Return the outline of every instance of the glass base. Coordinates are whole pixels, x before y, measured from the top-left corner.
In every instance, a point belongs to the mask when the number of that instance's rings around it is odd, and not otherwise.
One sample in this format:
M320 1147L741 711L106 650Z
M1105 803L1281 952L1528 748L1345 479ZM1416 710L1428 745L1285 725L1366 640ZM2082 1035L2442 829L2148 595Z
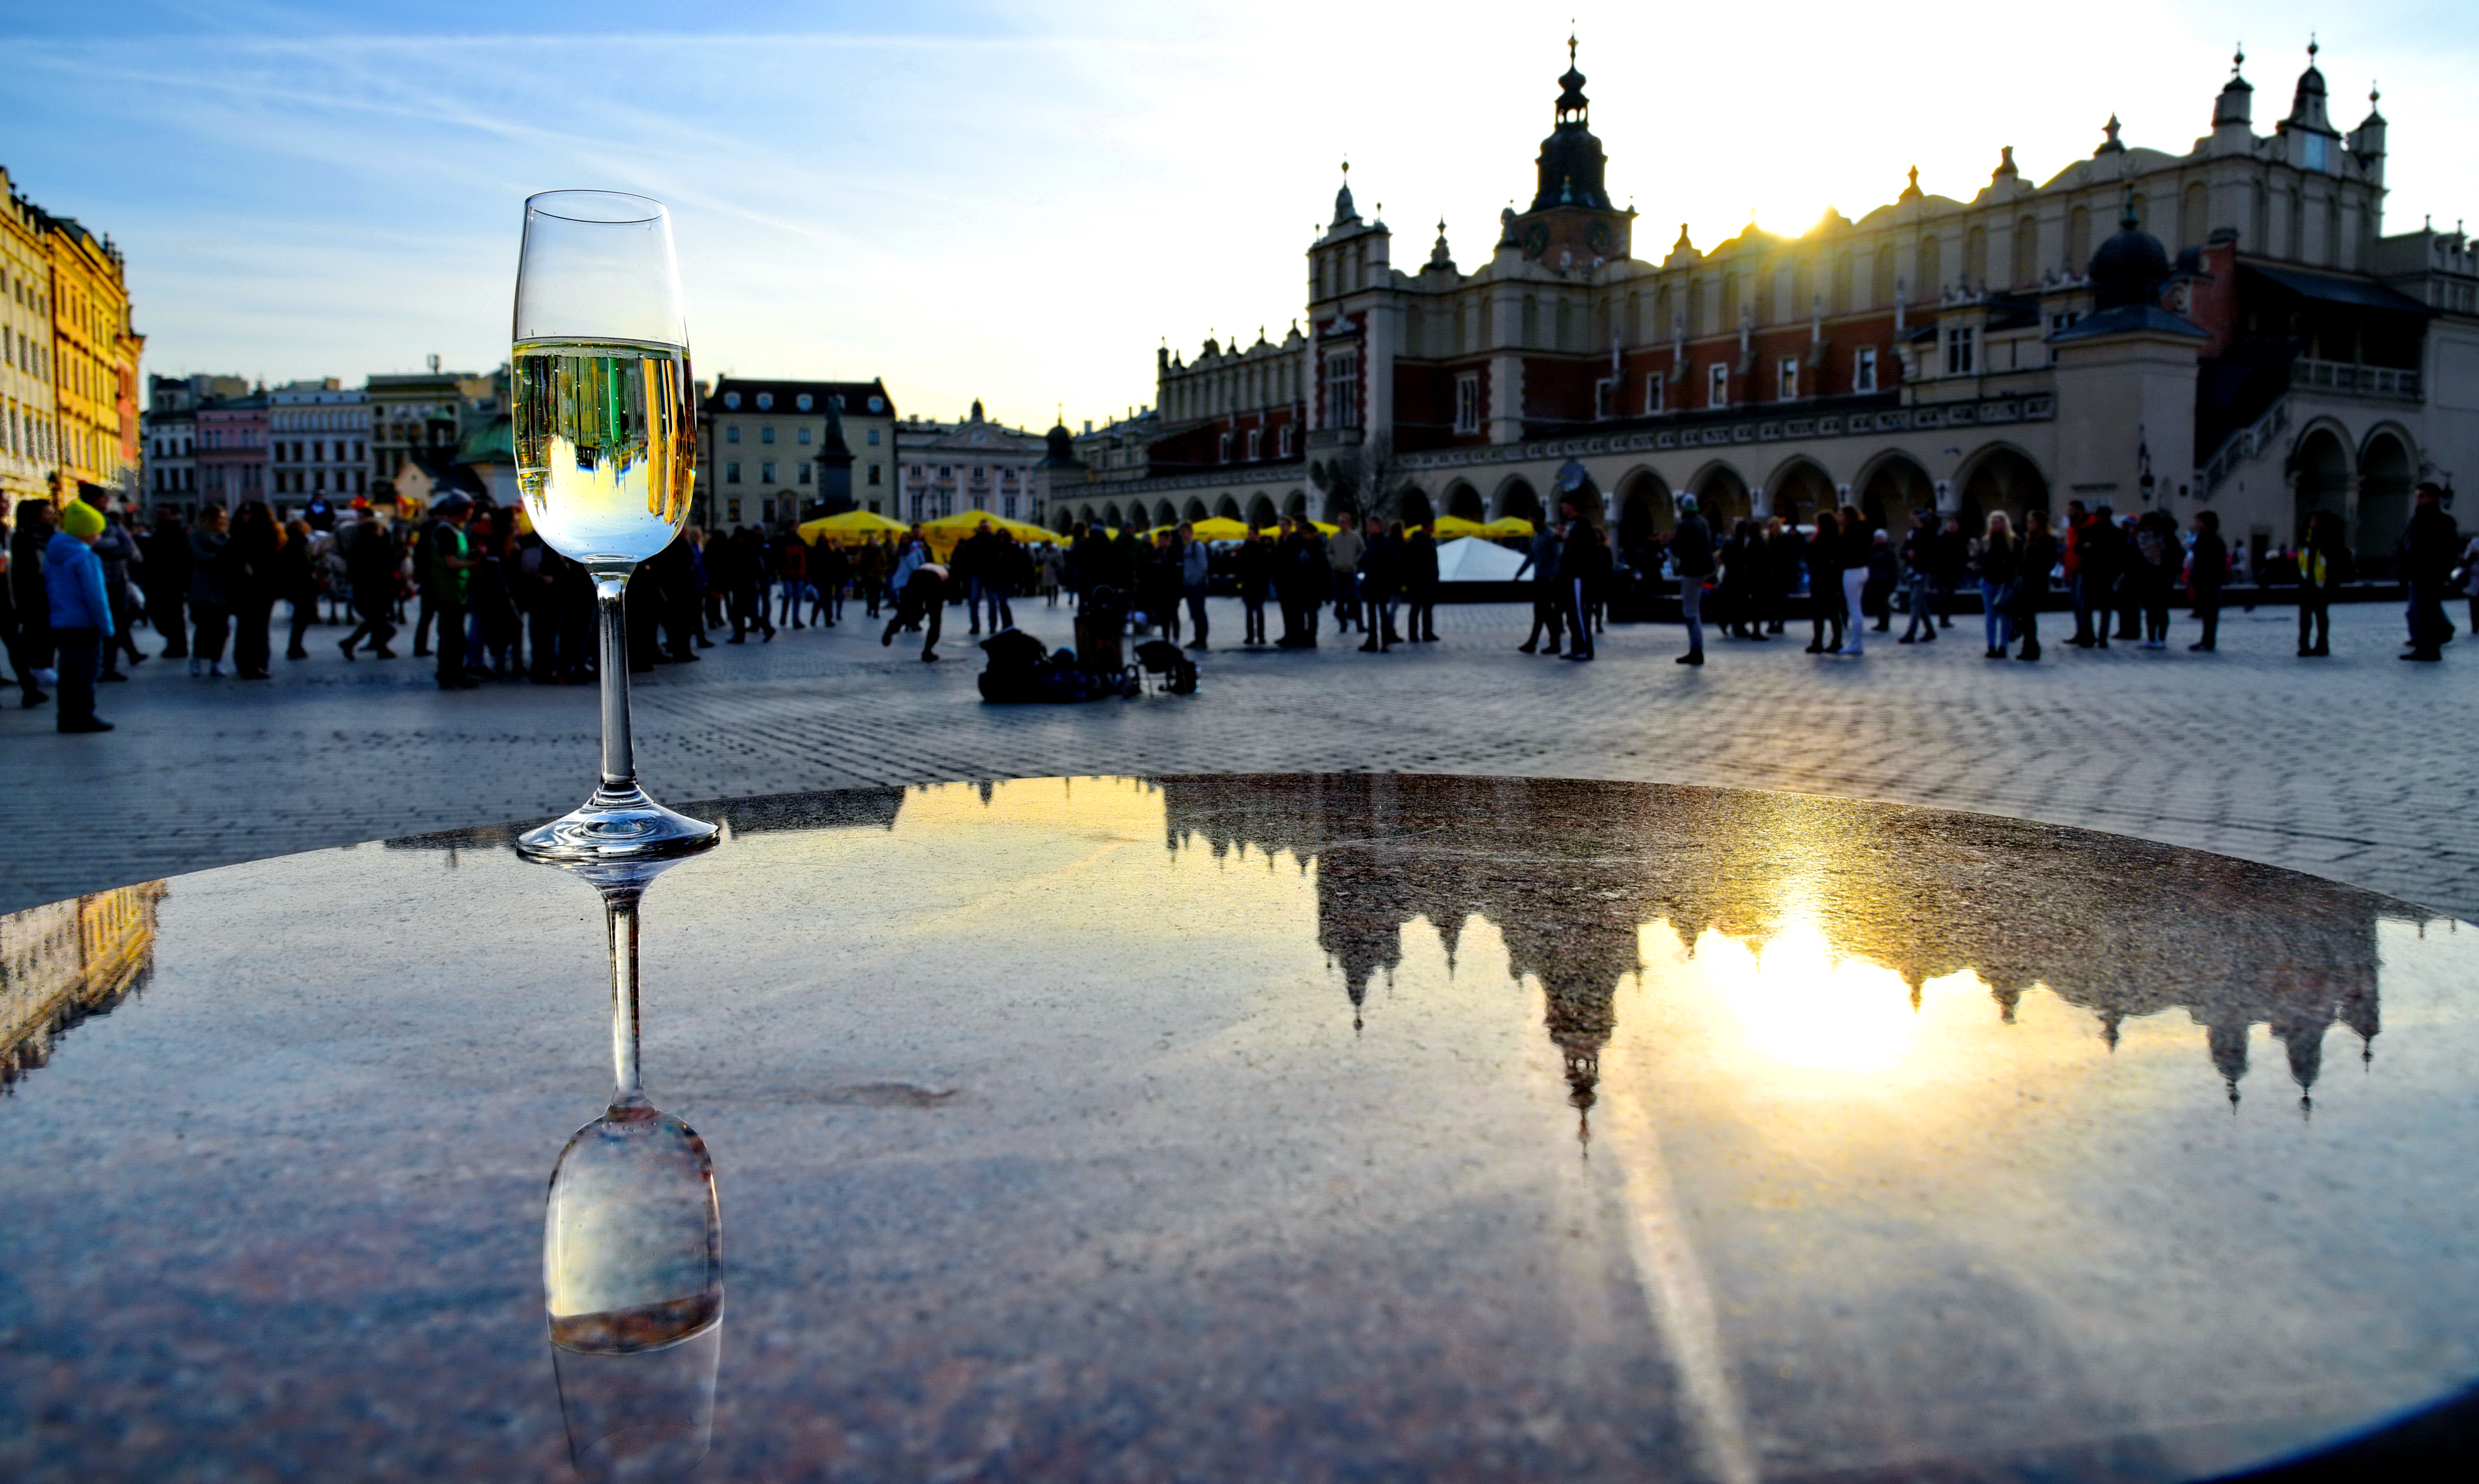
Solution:
M573 864L620 863L679 856L706 848L720 839L719 826L684 816L654 802L633 784L622 793L600 788L576 810L522 834L516 843L519 854L528 858Z

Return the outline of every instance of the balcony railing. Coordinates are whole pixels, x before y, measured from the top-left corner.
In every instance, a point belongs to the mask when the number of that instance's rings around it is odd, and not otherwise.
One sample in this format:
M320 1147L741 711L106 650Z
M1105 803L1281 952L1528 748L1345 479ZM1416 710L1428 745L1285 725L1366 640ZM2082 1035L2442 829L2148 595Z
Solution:
M2415 400L2421 397L2421 376L2418 371L2316 360L2301 357L2291 363L2291 386L2296 389Z

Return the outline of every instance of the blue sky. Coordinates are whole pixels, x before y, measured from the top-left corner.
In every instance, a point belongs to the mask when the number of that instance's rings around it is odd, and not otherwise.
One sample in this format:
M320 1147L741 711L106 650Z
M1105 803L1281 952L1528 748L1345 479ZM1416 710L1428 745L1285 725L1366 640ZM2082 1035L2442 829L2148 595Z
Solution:
M1304 247L1327 216L1344 154L1363 213L1383 202L1400 263L1423 260L1441 215L1467 269L1485 257L1499 208L1529 186L1565 55L1566 13L1447 0L1414 7L1274 0L1241 6L492 4L447 0L411 7L254 3L0 4L13 91L0 155L21 191L124 245L151 371L234 371L269 379L416 369L427 352L476 369L503 358L522 197L563 185L640 190L674 206L699 372L885 379L905 411L953 417L975 396L1010 422L1102 418L1151 399L1154 346L1282 331L1303 302ZM1790 5L1665 8L1573 3L1612 192L1644 211L1638 249L1658 255L1684 218L1707 246L1749 220L1796 231L1829 203L1853 217L1893 196L1915 163L1927 190L1968 198L2008 143L2035 180L2088 153L2112 110L2132 142L2182 152L2204 131L2234 40L2245 40L2260 129L2286 111L2310 30L2319 30L2337 123L2355 125L2377 78L2390 128L2389 227L2479 217L2479 22L2466 4L2160 4L2104 30L2052 7Z

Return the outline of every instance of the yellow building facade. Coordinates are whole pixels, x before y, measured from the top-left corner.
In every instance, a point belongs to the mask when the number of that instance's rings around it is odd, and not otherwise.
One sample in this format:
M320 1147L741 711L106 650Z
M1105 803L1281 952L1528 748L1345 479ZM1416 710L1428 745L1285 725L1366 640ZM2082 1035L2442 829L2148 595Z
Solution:
M8 207L0 224L0 269L9 278L4 320L11 336L5 372L0 372L0 487L10 507L28 498L64 499L87 482L135 496L141 461L139 370L144 338L134 331L124 258L108 237L100 238L73 218L53 216L21 195L0 168Z
M52 357L49 255L38 226L41 213L14 193L4 167L0 172L0 513L11 512L21 499L50 497L57 461L57 425L49 367Z

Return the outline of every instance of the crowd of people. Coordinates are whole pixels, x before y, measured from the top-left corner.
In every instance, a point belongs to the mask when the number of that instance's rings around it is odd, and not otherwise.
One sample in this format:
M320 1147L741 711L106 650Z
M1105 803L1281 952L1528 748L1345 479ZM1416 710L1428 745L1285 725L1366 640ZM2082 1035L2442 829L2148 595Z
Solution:
M401 628L446 690L474 689L485 678L591 684L599 668L595 579L535 534L515 508L458 492L406 523L363 499L284 515L260 500L152 516L112 499L23 501L0 531L0 636L26 707L57 699L62 731L110 730L95 713L95 689L152 657L185 659L193 677L270 678L276 603L288 604L285 658L307 659L308 629L321 618L356 625L337 645L345 659L394 659ZM629 668L693 661L717 643L772 642L780 628L833 627L856 598L890 646L899 632L923 631L923 660L935 660L947 606L963 603L973 634L1013 627L1015 597L1104 606L1195 651L1209 648L1208 594L1236 589L1247 646L1316 649L1326 612L1369 653L1434 640L1440 549L1427 528L1342 514L1332 527L1292 516L1240 542L1201 542L1188 524L1150 534L1077 525L1063 544L1026 545L985 521L939 558L919 529L859 540L804 540L796 529L688 530L628 578ZM1621 556L1572 499L1534 530L1515 576L1531 584L1534 614L1521 651L1590 662L1623 574L1660 572L1675 584L1688 645L1678 663L1702 665L1708 624L1731 639L1768 642L1804 606L1812 653L1862 657L1868 632L1886 633L1898 603L1908 619L1898 644L1931 643L1953 626L1956 594L1977 592L1986 656L2036 661L2054 582L2066 589L2076 648L2168 647L2171 607L2184 602L2201 626L2189 651L2215 650L2221 597L2241 560L2207 509L2185 530L2161 511L2132 518L2074 499L2054 527L2045 511L1989 515L1981 530L1920 511L1898 538L1847 504L1809 525L1742 519L1716 532L1688 495L1674 529ZM2406 660L2435 661L2455 633L2443 605L2454 579L2479 572L2479 538L2463 546L2436 485L2422 482L2394 555L2408 591ZM2295 588L2300 657L2330 654L2330 601L2357 566L2338 517L2319 511L2296 547L2271 552L2255 580ZM142 623L164 641L156 657L140 649L132 631ZM2472 628L2479 631L2479 576L2469 578ZM1280 614L1280 636L1268 639L1267 607Z

